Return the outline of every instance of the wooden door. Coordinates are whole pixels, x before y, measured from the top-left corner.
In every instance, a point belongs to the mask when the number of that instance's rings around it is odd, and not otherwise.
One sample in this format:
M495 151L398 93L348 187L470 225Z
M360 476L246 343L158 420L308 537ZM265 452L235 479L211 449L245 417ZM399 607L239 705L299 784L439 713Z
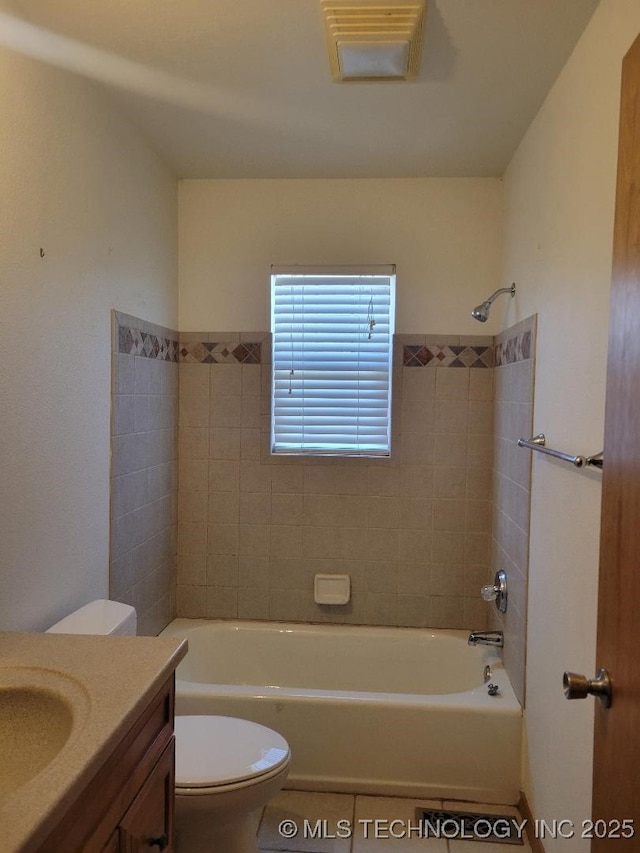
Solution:
M617 825L608 822L627 819L635 821L635 838L593 838L593 853L640 851L640 35L623 61L621 106L606 402L597 654L597 668L606 667L612 679L613 703L608 710L596 701L594 764L593 818L601 821L599 832L611 837Z

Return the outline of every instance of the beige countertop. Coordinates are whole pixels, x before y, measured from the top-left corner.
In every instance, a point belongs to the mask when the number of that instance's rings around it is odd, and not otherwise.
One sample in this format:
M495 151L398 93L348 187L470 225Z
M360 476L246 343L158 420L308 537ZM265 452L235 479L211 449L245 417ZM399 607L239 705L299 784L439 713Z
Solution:
M0 791L0 833L2 853L24 853L35 850L82 791L186 653L187 641L172 637L126 637L0 632L0 702L2 688L22 684L53 691L72 708L73 730L58 754L35 776L15 790ZM48 732L40 732L37 739L46 742ZM0 726L3 719L0 707Z

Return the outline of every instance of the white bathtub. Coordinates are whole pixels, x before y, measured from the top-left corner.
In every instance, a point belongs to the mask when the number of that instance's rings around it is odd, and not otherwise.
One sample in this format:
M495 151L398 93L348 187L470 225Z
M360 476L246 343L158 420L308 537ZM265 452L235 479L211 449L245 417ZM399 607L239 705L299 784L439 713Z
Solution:
M520 777L521 709L498 655L490 647L468 647L464 631L177 619L161 633L189 638L189 652L176 671L176 714L224 714L256 721L280 732L291 745L292 761L287 787L311 790L460 799L514 805L519 799ZM483 677L486 664L492 667L492 681L500 687L498 696L489 696Z

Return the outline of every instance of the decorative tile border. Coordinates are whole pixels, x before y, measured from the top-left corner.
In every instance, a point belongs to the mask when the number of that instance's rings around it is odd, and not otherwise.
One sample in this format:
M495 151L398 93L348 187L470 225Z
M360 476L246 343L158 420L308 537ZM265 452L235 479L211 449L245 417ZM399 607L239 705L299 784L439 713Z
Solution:
M438 367L489 368L494 367L494 347L485 345L479 346L451 345L403 345L403 367L423 367L427 366Z
M179 341L164 336L151 333L130 326L118 325L118 352L125 354L166 361L178 362Z
M536 316L532 316L515 326L496 336L495 349L495 366L501 366L516 363L533 357L536 326Z
M202 342L185 342L180 344L179 353L180 362L212 364L216 363L223 364L227 363L234 364L262 364L262 342Z

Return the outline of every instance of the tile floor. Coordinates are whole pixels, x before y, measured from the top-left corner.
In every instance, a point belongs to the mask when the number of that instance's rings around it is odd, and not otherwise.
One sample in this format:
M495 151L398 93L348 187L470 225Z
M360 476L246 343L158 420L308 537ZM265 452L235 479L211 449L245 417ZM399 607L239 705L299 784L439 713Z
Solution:
M259 828L258 838L260 853L365 853L477 853L531 853L531 849L525 837L523 845L421 837L417 835L416 808L422 806L519 817L517 809L511 807L449 802L440 800L425 800L325 793L318 793L284 790L265 808ZM282 834L294 826L298 829L293 837L287 838ZM345 837L351 830L353 837Z

